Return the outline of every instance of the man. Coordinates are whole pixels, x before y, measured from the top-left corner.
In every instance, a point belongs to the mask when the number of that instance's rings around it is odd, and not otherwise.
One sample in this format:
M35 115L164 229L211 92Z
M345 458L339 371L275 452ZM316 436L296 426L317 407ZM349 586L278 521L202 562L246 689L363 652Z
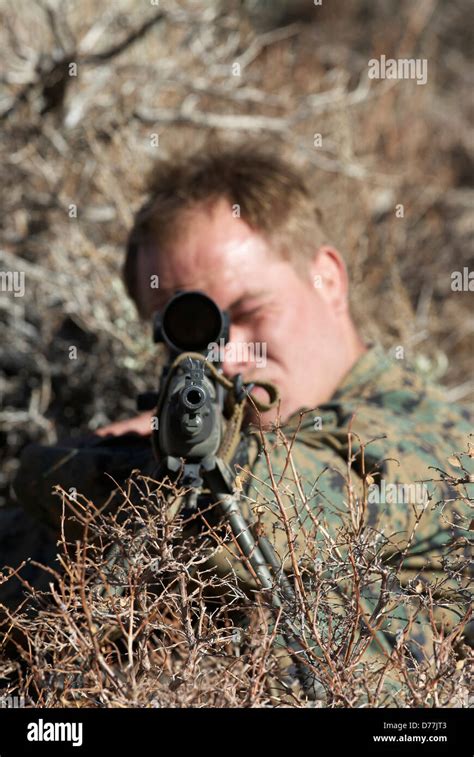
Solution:
M231 343L251 342L267 345L267 366L261 369L239 360L224 360L224 373L229 376L242 372L246 380L255 377L275 380L282 396L280 414L284 419L304 405L314 407L330 398L344 376L366 349L352 322L349 311L347 274L341 255L327 243L317 219L313 200L301 179L286 166L257 152L242 153L237 150L223 153L207 166L202 156L182 164L180 177L177 166L158 166L151 179L164 198L146 204L138 216L130 237L125 268L125 284L141 316L146 319L163 307L176 289L202 289L231 314ZM147 433L149 426L145 415L138 419L109 427L104 432L120 433L130 427ZM274 412L262 419L267 421L276 416Z
M272 381L282 395L279 406L259 416L252 409L246 419L249 450L244 506L248 520L267 535L288 570L294 572L295 560L304 561L311 550L303 537L311 520L315 529L312 537L324 562L334 558L332 547L347 538L347 523L358 539L364 526L380 536L387 565L402 561L398 591L423 577L443 576L443 559L447 542L453 535L448 511L434 508L435 487L433 466L446 472L448 456L465 450L471 427L467 410L444 402L442 391L426 384L401 360L392 359L377 345L367 345L354 324L349 307L348 278L344 260L324 233L317 205L302 176L285 161L258 148L232 148L202 151L184 158L158 162L149 176L149 197L138 213L128 243L124 272L125 284L142 318L150 319L155 311L161 311L177 290L202 290L231 315L230 345L236 347L224 353L223 370L227 378L242 373L244 381ZM151 412L102 428L97 435L108 438L134 431L145 437L151 433ZM410 620L404 611L374 642L386 657L391 653ZM248 588L256 585L240 562L223 549L213 559L213 567L223 574L233 569ZM433 653L432 633L419 627L413 632L414 654ZM367 619L380 601L380 587L364 591L360 598L361 614ZM457 615L446 601L437 622L454 625ZM263 346L266 359L257 365L255 351L241 349L245 345ZM444 482L440 492L453 498L453 492ZM253 396L265 400L262 390L254 389Z
M402 579L407 583L423 574L442 576L442 557L452 533L448 511L436 509L435 467L457 476L446 458L466 449L472 418L466 409L445 402L441 389L426 384L400 359L391 358L378 346L365 344L352 319L349 306L348 278L343 258L324 233L316 202L301 175L284 161L255 147L204 151L182 159L159 162L150 175L148 199L137 215L129 238L124 273L126 287L142 317L149 320L155 311L161 311L176 290L200 289L231 315L230 343L236 348L224 354L223 371L229 378L240 372L245 380L269 380L280 389L281 405L260 417L267 431L277 419L282 428L266 434L270 452L268 460L258 442L253 459L249 493L255 504L246 512L255 522L256 514L281 554L287 553L286 534L274 530L279 508L268 502L272 479L285 471L281 487L285 501L293 504L298 482L287 463L288 449L281 435L293 440L291 455L303 491L299 493L334 533L341 524L341 507L354 519L354 510L365 500L365 525L386 535L386 554L400 555L410 542L410 551L403 563ZM143 435L150 433L150 412L131 420L120 422L99 431L100 435L121 434L132 429ZM266 364L258 367L250 351L237 348L249 344L266 346ZM440 615L442 622L455 621L448 610ZM220 569L224 571L230 559L223 554ZM351 478L348 482L348 458L352 458ZM304 545L297 544L297 554L305 555ZM440 493L454 495L444 483ZM254 395L264 400L263 391L255 390ZM390 635L393 646L396 634L395 625ZM260 423L255 413L247 420Z

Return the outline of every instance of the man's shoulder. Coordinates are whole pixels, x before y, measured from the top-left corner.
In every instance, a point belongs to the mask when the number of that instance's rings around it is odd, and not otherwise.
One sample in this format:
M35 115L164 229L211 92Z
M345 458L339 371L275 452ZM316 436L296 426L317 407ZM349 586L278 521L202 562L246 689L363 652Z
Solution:
M391 459L397 461L391 475L421 478L427 477L431 466L443 467L449 456L466 450L473 424L472 412L463 406L447 401L442 388L426 380L404 360L397 360L378 347L367 352L346 378L330 401L314 409L295 414L282 428L289 439L295 438L293 453L304 473L322 469L327 466L339 468L341 463L345 464L350 456L363 446L367 464L372 460L374 464ZM284 458L285 449L271 451L275 459L279 451Z
M449 437L456 439L463 438L472 430L473 414L469 408L449 401L443 388L419 374L409 362L392 356L378 345L369 351L356 369L356 376L355 380L349 375L334 397L340 404L340 413L347 417L353 414L358 417L364 427L372 427L383 433L431 437L436 433L445 439Z

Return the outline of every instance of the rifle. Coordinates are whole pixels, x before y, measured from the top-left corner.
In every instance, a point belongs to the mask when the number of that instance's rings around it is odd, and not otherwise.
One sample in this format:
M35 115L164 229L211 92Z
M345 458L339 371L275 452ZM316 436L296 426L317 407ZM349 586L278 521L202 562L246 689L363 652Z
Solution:
M37 513L39 500L51 525L57 528L58 508L51 510L51 488L55 483L67 488L75 481L81 481L81 493L94 500L98 492L110 498L110 486L104 489L105 473L113 470L114 477L126 479L133 468L139 468L156 481L167 477L186 487L182 512L186 515L196 514L210 497L228 523L245 560L251 565L261 587L269 592L272 605L276 610L296 601L293 589L269 540L263 535L255 536L243 515L240 505L241 492L235 485L232 464L243 459L247 442L241 428L250 392L256 384L265 388L271 401L266 404L251 400L260 411L276 404L278 393L274 385L263 382L244 384L240 373L231 380L224 376L220 360L214 363L209 360L211 345L228 343L230 319L211 298L199 291L178 291L167 304L162 315L156 313L154 321L154 341L164 343L168 349L169 360L162 369L158 391L141 395L138 404L140 410L156 408L153 421L150 456L150 440L138 438L130 446L130 434L111 441L103 438L73 449L31 445L23 452L21 469L13 485L19 501ZM323 686L312 670L294 623L283 613L282 625L285 642L296 663L297 676L310 699L324 701L327 696ZM111 553L109 563L113 564L117 554Z

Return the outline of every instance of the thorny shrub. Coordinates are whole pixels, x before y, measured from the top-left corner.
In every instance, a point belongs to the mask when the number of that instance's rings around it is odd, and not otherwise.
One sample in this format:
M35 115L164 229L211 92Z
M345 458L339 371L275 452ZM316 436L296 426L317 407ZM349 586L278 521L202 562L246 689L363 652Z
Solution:
M295 557L291 520L283 507L278 516L288 531L289 577L295 596L277 611L272 606L270 591L246 591L234 571L223 577L208 567L214 553L220 549L239 551L229 526L212 526L212 518L186 515L181 506L184 491L168 480L157 482L135 471L122 489L123 500L115 512L98 511L90 501L57 488L63 503L62 532L58 544L58 567L43 566L50 574L49 591L38 591L23 579L24 599L16 609L2 607L2 640L0 650L0 695L23 696L28 705L46 707L82 706L95 707L301 707L311 705L295 677L295 665L282 656L285 624L290 621L307 656L308 664L328 692L327 707L436 707L467 706L473 653L463 636L470 617L466 547L469 522L464 511L444 556L442 576L431 580L422 571L404 586L400 578L404 558L385 561L386 536L366 526L367 503L350 495L345 503L347 512L336 532L328 532L314 513L298 538L305 537L302 557ZM457 477L438 471L458 495L457 503L466 510L473 506L466 493L467 471L459 454ZM456 609L458 622L446 630L434 618L442 595L444 605ZM82 540L67 539L70 522L81 523ZM379 643L381 629L393 640L388 650ZM3 581L19 575L19 567L4 574ZM420 645L419 628L432 640ZM372 598L372 613L367 612L366 597ZM350 464L346 491L352 491ZM426 514L425 507L413 529ZM275 587L281 577L274 571ZM275 488L275 502L282 501ZM193 518L201 527L192 529Z

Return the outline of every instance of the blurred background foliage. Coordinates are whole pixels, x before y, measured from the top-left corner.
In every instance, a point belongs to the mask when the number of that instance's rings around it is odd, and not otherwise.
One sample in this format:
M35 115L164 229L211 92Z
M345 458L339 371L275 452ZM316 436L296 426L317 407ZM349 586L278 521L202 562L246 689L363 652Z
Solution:
M470 4L465 0L324 0L319 7L310 0L106 0L3 0L0 7L1 224L0 270L26 272L26 296L0 292L0 391L1 489L4 495L22 447L30 440L55 441L59 436L79 434L135 412L135 392L153 388L158 377L158 354L150 339L150 325L140 323L119 279L125 240L135 212L143 198L143 178L153 161L176 150L197 149L208 140L246 141L257 137L304 168L331 237L349 262L354 315L366 339L379 339L391 350L400 345L421 370L443 380L449 400L473 401L473 332L472 293L451 291L451 273L471 264L473 149L469 120L472 103L472 41L469 34ZM367 79L368 59L381 56L428 59L428 83ZM404 219L395 216L397 204L404 205ZM77 346L77 360L69 359L69 347Z

